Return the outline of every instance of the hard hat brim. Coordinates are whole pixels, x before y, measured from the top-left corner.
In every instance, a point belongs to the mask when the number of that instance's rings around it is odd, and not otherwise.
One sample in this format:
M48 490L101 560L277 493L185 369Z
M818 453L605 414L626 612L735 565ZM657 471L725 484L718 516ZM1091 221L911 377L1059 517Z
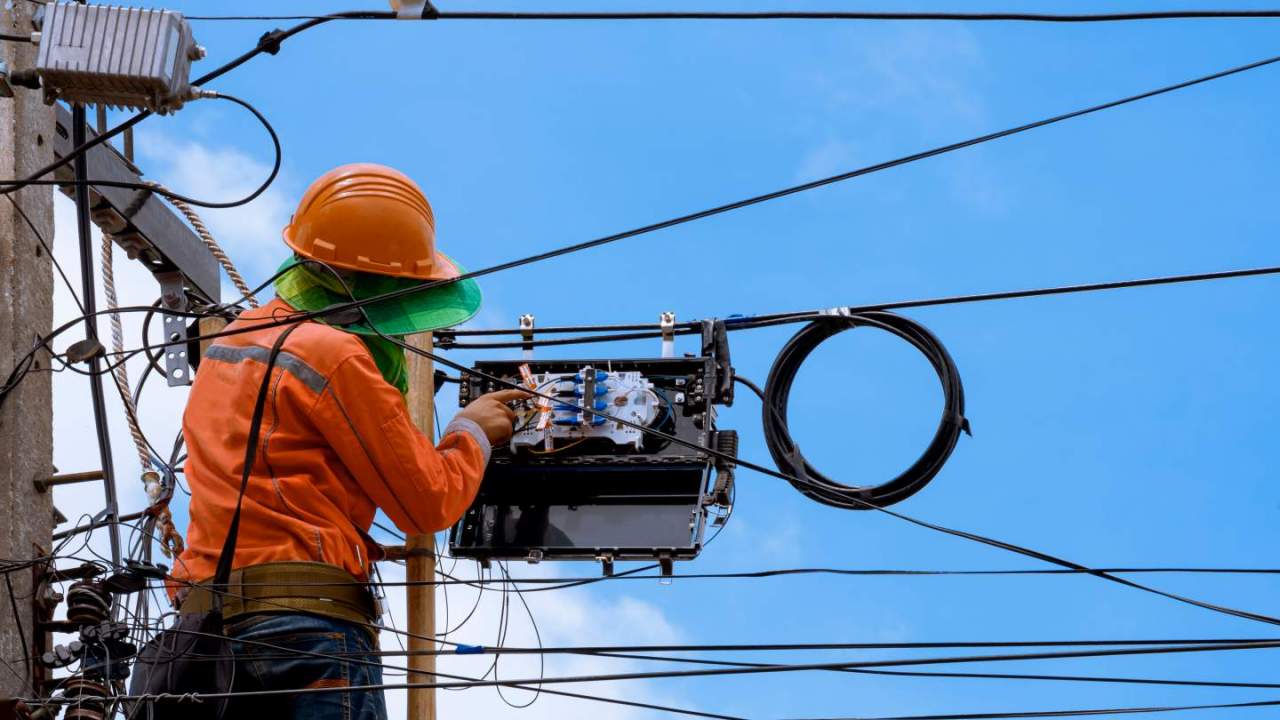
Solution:
M358 334L404 336L456 326L467 321L477 313L482 302L482 295L478 284L471 278L378 301L363 306L369 321L362 320L341 326L344 330ZM359 272L350 274L353 279L348 282L355 299L362 300L410 287L426 284L430 281ZM281 298L297 309L305 311L316 311L345 300L328 291L320 290ZM464 269L445 255L436 253L437 267L443 279L450 279L465 273ZM283 272L300 264L304 260L292 254L277 270Z

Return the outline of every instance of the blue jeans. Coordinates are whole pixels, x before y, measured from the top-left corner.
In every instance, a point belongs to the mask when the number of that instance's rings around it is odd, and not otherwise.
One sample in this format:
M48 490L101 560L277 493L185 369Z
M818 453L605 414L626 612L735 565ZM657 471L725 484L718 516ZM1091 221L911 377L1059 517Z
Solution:
M287 690L309 688L323 689L382 684L381 658L371 653L378 648L366 628L345 621L299 613L252 614L234 618L226 625L226 635L232 638L236 662L233 686L235 690ZM225 718L305 718L309 720L388 720L382 690L346 692L327 690L318 692L294 693L236 699L228 708ZM335 655L339 658L323 658L316 654Z

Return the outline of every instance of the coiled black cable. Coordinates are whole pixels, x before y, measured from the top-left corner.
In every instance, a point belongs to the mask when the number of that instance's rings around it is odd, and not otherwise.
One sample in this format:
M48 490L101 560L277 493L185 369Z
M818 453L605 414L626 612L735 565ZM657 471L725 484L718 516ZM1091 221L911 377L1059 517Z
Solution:
M914 495L937 474L956 446L960 432L969 433L969 424L964 415L964 393L958 370L946 349L930 331L906 317L882 310L844 315L831 315L808 324L793 336L776 358L769 374L763 395L763 425L766 444L778 469L791 478L791 484L808 497L822 503L847 509L867 509L892 505ZM879 485L855 486L845 485L828 478L809 463L790 434L787 422L787 408L792 384L801 365L817 346L832 336L857 327L868 327L883 330L909 342L927 358L937 373L945 397L942 416L932 441L919 458L901 474Z

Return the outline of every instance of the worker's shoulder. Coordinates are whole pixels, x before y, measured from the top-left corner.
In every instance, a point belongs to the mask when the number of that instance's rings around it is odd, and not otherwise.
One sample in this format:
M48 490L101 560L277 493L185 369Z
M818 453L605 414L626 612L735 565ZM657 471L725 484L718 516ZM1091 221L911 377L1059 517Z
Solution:
M218 339L214 345L249 346L268 350L287 328L296 327L290 334L282 347L282 353L292 358L294 362L301 362L326 378L343 363L355 356L368 356L370 352L358 336L315 321L305 321L295 324L286 321L295 311L277 300L265 306L245 312L226 329L236 332Z

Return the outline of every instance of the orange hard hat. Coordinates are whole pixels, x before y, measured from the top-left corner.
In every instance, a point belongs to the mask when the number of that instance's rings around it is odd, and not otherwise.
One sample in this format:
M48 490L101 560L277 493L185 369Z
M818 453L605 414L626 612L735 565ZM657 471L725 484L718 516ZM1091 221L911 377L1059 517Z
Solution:
M299 255L322 261L333 267L396 277L430 280L450 279L459 273L454 264L435 250L435 225L432 209L421 189L406 175L390 167L371 163L353 163L330 170L311 184L302 197L289 225L283 231L284 242Z

